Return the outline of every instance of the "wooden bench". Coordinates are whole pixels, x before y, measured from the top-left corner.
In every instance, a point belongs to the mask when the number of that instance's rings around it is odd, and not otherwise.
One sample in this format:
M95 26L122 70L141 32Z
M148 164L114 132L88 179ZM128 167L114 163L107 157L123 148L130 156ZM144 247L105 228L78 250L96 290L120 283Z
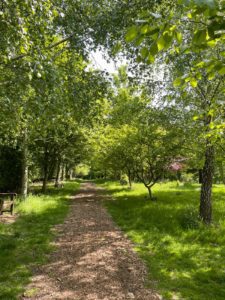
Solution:
M12 216L13 215L14 205L14 201L17 195L16 193L0 193L0 215L2 215L4 211L5 212L10 212Z

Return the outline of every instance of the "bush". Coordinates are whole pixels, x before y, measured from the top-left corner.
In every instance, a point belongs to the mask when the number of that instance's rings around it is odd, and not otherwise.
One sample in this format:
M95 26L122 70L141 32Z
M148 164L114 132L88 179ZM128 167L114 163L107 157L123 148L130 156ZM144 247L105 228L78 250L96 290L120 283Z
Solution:
M195 182L194 175L191 173L183 173L182 176L182 181L185 183L191 183Z

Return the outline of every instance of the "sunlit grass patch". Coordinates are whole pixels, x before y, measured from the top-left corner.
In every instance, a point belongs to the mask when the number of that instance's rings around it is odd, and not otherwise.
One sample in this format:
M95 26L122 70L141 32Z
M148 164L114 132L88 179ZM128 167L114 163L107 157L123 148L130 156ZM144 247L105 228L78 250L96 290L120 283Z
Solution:
M225 203L225 187L222 185L215 185L213 189L213 222L212 226L208 227L203 226L198 220L198 214L200 186L197 184L181 184L178 186L176 182L161 183L154 186L153 192L158 201L152 202L146 198L147 191L142 184L134 184L132 191L116 182L107 182L103 185L116 201L106 201L105 204L115 220L128 236L134 243L135 249L146 262L149 270L150 285L161 293L165 299L188 299L199 300L224 299L225 291Z
M50 188L46 195L31 195L24 201L17 201L15 212L20 214L15 223L8 225L0 223L0 299L18 299L18 296L24 291L24 287L29 281L32 267L42 264L46 261L47 254L51 252L53 248L52 242L54 235L51 229L54 225L62 223L68 211L68 202L67 197L77 191L79 187L79 183L75 182L68 182L63 189L58 189Z

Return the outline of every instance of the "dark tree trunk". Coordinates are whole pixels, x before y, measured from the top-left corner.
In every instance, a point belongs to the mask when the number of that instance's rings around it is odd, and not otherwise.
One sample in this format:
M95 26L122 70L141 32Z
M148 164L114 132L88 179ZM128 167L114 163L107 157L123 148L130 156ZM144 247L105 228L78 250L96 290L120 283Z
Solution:
M152 193L151 188L150 186L145 185L145 187L146 187L148 191L149 197L150 200L153 201Z
M214 148L212 145L208 144L206 148L205 155L205 161L204 166L202 172L202 183L201 187L200 206L200 212L199 212L201 220L206 224L210 224L212 219L212 205L211 201L212 187L213 180L214 164Z
M51 180L54 176L56 165L55 159L53 159L50 164L48 174L48 180Z
M48 149L46 145L45 149L44 160L43 165L44 163L43 174L43 179L42 192L45 193L46 193L47 186L48 176L48 166L49 168L48 164L49 164L48 158L49 160Z
M22 168L21 185L21 194L22 198L26 199L28 192L28 154L27 137L27 132L26 130L23 137L22 152Z

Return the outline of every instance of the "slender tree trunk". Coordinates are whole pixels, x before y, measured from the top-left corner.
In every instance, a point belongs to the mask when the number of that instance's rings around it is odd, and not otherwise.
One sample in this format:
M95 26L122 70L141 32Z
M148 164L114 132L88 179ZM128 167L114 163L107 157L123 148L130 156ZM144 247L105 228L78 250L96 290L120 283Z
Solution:
M49 163L48 160L49 156L48 158L49 154L48 156L48 149L46 145L45 149L44 160L44 166L43 171L44 171L42 190L43 193L46 193L47 186L48 176L48 166L49 168L48 163Z
M128 176L129 188L132 189L132 184L131 173L129 169L128 170Z
M27 197L28 191L28 153L27 136L27 132L26 130L23 137L22 154L22 168L21 185L21 195L24 199Z
M146 187L148 191L149 197L150 200L153 201L152 193L151 188L150 186L145 185L145 187Z
M205 224L209 224L211 223L212 215L212 205L211 201L212 187L213 180L214 164L214 147L207 142L207 145L205 153L205 161L204 166L202 172L202 183L201 188L200 205L200 209L199 214L201 219Z
M73 180L73 169L70 169L69 172L69 179L72 180Z
M64 181L65 179L65 166L63 163L62 167L61 176L61 180Z
M55 182L55 187L58 187L60 183L60 175L61 165L61 161L59 158L57 165L57 170Z
M49 180L51 180L54 175L56 167L56 162L54 157L51 161L50 165L49 163L48 179Z

